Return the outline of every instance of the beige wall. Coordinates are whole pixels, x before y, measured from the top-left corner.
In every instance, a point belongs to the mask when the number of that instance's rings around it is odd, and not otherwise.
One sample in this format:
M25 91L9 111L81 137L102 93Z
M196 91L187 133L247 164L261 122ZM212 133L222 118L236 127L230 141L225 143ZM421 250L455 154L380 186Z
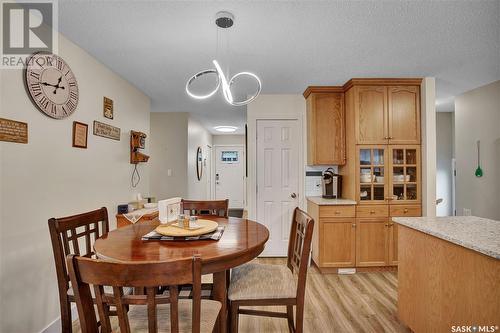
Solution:
M463 207L472 209L472 215L500 220L500 201L499 197L500 179L500 80L490 84L462 94L455 99L455 143L457 175L456 180L456 203L457 215L463 215ZM474 173L477 166L477 151L476 140L481 140L481 164L484 174L481 178L475 177Z
M0 266L1 275L0 294L0 332L13 333L39 332L57 319L60 313L55 271L47 223L48 218L70 215L106 206L111 217L111 227L115 227L116 205L132 200L137 192L149 195L149 173L148 164L141 164L139 168L142 180L137 188L132 188L130 180L133 168L129 161L129 134L131 129L142 131L149 135L150 99L129 83L114 73L67 39L59 37L59 54L69 63L79 83L80 99L76 113L63 120L57 120L47 117L35 108L25 92L21 70L2 70L0 98L1 117L27 122L29 127L29 145L0 142L1 219L0 246L1 251ZM92 135L92 120L98 120L121 128L121 141L116 141ZM89 124L88 149L72 148L72 121L79 121ZM103 95L114 99L115 119L110 121L102 116Z
M245 143L245 136L243 135L213 135L213 145L244 145Z
M423 216L436 216L436 155L436 123L435 78L431 77L426 77L422 79L421 90L421 136L422 192L422 210Z
M204 159L211 153L210 147L212 146L212 134L205 129L196 119L190 118L188 124L188 131L187 174L187 198L194 200L205 200L210 199L209 179L210 175L205 167L201 180L197 180L196 167L196 158L197 148L201 146Z
M188 136L188 126L189 114L185 112L153 112L151 115L151 141L150 178L150 186L151 194L159 200L172 197L185 197L187 194L187 182L186 182L188 170L187 166ZM169 177L168 170L172 171Z
M436 216L449 216L453 215L452 208L453 204L452 187L452 169L453 147L453 112L436 112L436 127L437 163L436 186L436 197L444 200L436 208Z
M192 118L188 112L162 112L161 107L154 106L152 111L159 111L151 113L151 166L150 187L152 195L160 199L179 196L185 198L205 200L210 199L210 190L208 182L210 175L204 171L200 182L196 177L196 153L198 146L202 147L203 156L208 156L212 141L212 136L197 120ZM172 176L167 176L170 168Z

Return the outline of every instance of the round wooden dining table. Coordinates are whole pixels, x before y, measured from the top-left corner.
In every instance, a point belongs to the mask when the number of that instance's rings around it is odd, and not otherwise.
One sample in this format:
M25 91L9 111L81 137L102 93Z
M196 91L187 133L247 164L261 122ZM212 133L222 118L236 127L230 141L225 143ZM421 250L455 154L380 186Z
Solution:
M227 293L228 281L226 281L226 272L230 269L243 264L255 258L262 252L269 237L269 230L263 225L251 220L237 218L207 217L202 218L213 220L226 227L220 240L194 240L190 241L178 240L167 241L163 240L141 240L143 236L156 228L160 224L158 219L145 222L140 222L111 231L95 241L94 250L98 258L121 262L159 261L157 262L172 261L189 258L196 254L200 255L202 262L202 274L208 274L213 273L213 298L221 302L222 306L218 326L218 332L227 332Z

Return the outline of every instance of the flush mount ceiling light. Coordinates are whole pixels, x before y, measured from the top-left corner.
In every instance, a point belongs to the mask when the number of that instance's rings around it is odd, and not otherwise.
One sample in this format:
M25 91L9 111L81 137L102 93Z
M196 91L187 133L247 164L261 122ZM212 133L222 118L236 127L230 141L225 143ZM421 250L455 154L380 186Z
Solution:
M186 93L191 97L195 99L206 99L214 95L219 89L222 84L222 93L227 103L234 106L241 106L246 105L253 101L260 94L262 85L258 76L250 72L240 72L234 75L229 80L226 76L223 71L217 60L211 61L216 69L209 69L201 71L190 77L186 84ZM245 100L239 101L234 100L231 88L237 80L246 76L254 80L255 80L257 84L256 92ZM191 91L190 88L193 82L197 79L205 75L209 75L210 74L215 74L216 82L215 89L205 94L196 94ZM234 23L234 16L228 12L217 12L215 22L217 26L217 31L231 27ZM219 48L219 34L217 34L217 51Z
M228 133L235 132L238 128L239 127L231 126L217 126L213 128L219 132Z

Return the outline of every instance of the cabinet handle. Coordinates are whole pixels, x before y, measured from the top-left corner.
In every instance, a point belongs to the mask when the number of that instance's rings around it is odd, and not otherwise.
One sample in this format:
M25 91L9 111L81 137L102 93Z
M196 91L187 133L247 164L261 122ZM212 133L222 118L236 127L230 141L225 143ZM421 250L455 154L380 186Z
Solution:
M386 227L388 227L390 225L386 223L385 226Z
M337 215L342 213L339 211L335 211L335 215L336 213Z
M390 138L387 136L384 137L385 141L386 140Z
M353 228L356 227L356 224L353 223L352 226Z
M375 214L375 212L376 211L372 210L371 209L370 214Z
M409 209L408 211L408 208L405 208L403 212L406 213L408 213Z

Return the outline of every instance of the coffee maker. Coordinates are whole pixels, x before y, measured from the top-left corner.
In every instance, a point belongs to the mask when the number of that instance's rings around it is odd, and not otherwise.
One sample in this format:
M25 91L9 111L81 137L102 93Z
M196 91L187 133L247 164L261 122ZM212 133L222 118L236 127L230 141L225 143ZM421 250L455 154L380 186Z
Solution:
M336 174L332 168L327 168L322 174L322 197L325 198L330 199L341 198L341 191L342 179L340 175Z

